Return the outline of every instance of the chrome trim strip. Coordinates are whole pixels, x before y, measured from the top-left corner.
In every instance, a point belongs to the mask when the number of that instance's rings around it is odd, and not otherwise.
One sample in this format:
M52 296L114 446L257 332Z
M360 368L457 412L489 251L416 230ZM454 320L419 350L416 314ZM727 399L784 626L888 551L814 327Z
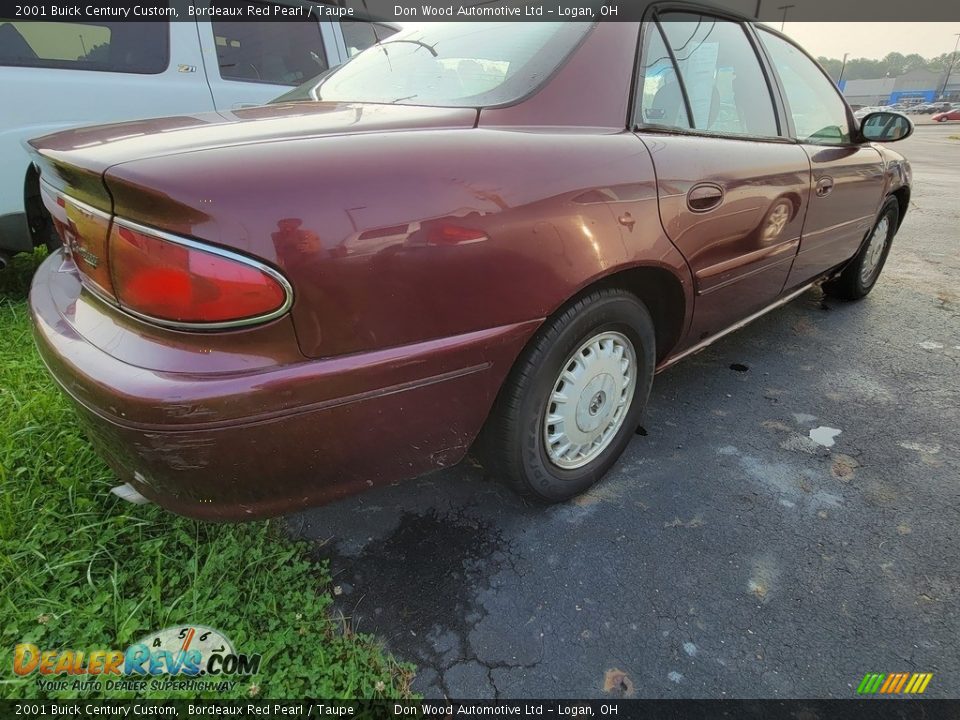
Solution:
M139 319L168 328L180 330L215 330L240 328L273 320L287 313L293 304L294 296L292 285L279 271L264 263L235 252L182 237L157 229L114 216L113 221L116 225L198 251L226 258L256 269L271 277L281 285L285 294L285 299L281 306L272 312L252 317L229 321L204 323L172 321L154 317L131 309L120 303L119 308L124 312Z
M46 188L50 193L56 197L63 198L65 202L69 202L87 213L101 217L109 222L113 218L110 213L94 207L88 204L78 200L52 186L41 178L40 185Z
M668 359L655 369L656 374L672 366L681 360L704 349L716 341L735 331L740 329L771 311L785 305L817 284L817 280L804 286L779 299L766 307L739 321L725 329L703 340L680 353Z

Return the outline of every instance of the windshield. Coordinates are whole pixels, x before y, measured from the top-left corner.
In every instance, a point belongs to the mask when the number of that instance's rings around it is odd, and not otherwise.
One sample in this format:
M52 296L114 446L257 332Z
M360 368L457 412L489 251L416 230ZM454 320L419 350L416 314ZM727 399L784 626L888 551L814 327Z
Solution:
M400 33L364 51L343 65L316 77L292 91L278 98L273 102L308 101L363 102L458 107L474 107L504 104L518 100L537 88L570 53L593 25L586 23L434 23Z

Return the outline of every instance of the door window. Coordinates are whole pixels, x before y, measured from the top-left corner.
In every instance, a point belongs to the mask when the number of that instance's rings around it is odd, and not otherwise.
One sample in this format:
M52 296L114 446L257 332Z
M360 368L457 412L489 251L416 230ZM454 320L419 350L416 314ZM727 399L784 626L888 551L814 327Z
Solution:
M318 23L313 17L280 22L229 21L213 20L212 25L221 77L225 79L286 85L298 85L328 69L328 65ZM211 2L212 7L223 6L222 0Z
M742 25L707 15L684 13L667 13L660 16L658 24L672 51L672 60L658 32L650 31L644 62L644 78L641 96L642 115L646 124L662 124L714 133L776 138L779 133L770 90L756 53Z
M770 32L761 29L760 35L783 86L789 111L793 121L797 140L818 144L839 145L850 143L850 129L846 106L834 85L813 61L795 46Z
M647 36L641 61L641 89L639 96L641 124L686 129L691 128L684 99L677 72L659 30L653 23L647 26Z
M36 22L0 21L0 65L147 74L163 73L169 65L169 25L168 21L142 22Z

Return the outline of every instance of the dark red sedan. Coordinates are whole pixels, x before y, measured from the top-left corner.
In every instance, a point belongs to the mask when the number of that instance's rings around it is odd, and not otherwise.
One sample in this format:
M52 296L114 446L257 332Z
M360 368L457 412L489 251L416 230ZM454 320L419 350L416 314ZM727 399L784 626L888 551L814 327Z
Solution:
M39 268L30 298L38 346L50 371L76 405L92 439L128 488L181 514L210 519L242 519L281 513L455 464L473 447L491 474L546 502L566 500L590 487L617 461L641 419L654 374L818 283L840 298L859 299L873 288L910 201L910 165L878 142L905 138L913 127L903 115L875 112L858 125L834 85L815 62L783 35L735 17L671 4L660 12L652 4L643 23L428 24L399 34L267 107L69 131L32 141L45 200L66 245Z
M939 113L932 116L932 120L939 122L956 121L960 120L960 109L956 109Z

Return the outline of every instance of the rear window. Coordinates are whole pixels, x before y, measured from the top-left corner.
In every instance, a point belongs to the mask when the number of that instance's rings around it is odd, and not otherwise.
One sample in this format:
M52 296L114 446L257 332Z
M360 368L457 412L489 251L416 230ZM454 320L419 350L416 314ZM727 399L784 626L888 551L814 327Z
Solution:
M318 23L313 17L279 22L238 22L213 20L212 25L220 73L222 79L296 86L326 70L328 65ZM213 7L222 6L224 2L212 2ZM263 3L249 3L254 6Z
M455 107L492 106L516 101L539 87L574 49L593 26L586 23L541 22L491 23L426 23L419 27L401 32L359 54L340 67L277 99L281 101L307 100L384 103Z
M0 19L0 65L147 74L161 73L167 69L169 62L169 24L165 21L141 22L19 22Z

